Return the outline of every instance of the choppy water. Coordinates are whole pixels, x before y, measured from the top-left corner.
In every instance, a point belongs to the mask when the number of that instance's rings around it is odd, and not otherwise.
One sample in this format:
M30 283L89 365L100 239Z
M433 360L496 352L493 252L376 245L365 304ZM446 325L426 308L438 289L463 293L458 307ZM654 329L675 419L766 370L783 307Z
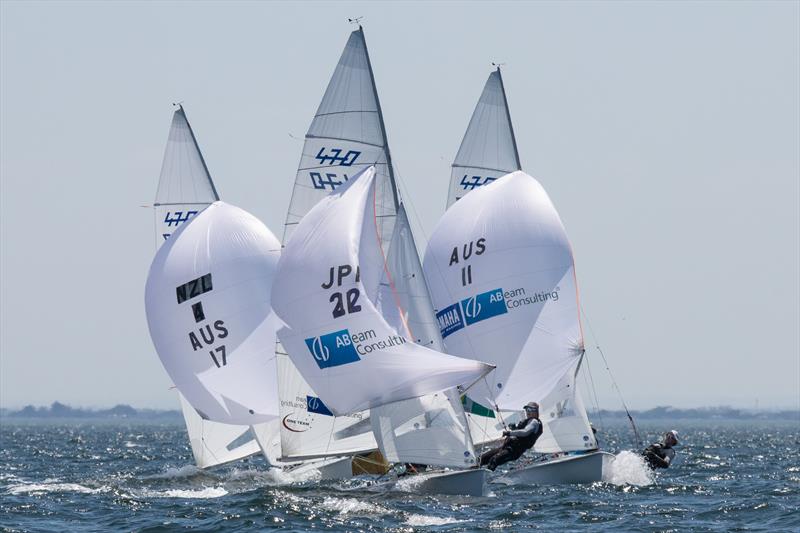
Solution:
M318 483L312 479L294 480L285 475L266 472L260 458L204 473L193 466L182 425L41 423L33 424L3 422L0 428L0 526L3 530L66 531L107 530L166 531L190 528L197 531L242 530L281 528L287 531L474 531L577 530L589 526L598 531L734 531L739 530L800 531L800 430L795 422L753 422L683 421L673 423L682 433L678 464L652 478L633 454L620 454L608 481L591 485L546 487L493 485L491 496L480 498L418 495L412 492L375 492L358 480ZM613 451L628 448L626 427L613 424L602 433L604 445ZM665 428L643 423L641 429L653 440Z

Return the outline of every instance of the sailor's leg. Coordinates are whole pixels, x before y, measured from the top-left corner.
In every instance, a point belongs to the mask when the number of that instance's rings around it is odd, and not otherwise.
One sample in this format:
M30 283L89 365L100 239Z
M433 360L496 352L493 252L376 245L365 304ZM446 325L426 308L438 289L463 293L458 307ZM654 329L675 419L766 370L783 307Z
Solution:
M507 447L503 447L495 454L491 457L489 461L488 468L493 471L499 466L513 460L517 459L521 455L511 448Z
M502 446L496 448L488 450L481 455L480 460L480 466L484 466L488 464L493 457L502 450L504 450Z

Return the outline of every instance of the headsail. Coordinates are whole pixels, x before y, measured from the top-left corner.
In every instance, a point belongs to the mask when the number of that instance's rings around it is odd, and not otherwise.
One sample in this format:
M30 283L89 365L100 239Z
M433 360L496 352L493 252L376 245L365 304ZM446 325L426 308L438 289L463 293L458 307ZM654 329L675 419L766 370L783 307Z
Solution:
M473 114L452 167L450 184L447 202L448 207L472 190L487 184L508 173L521 169L520 161L501 74L499 67L490 74Z
M407 462L441 466L462 467L474 464L475 454L471 437L457 389L450 389L443 392L372 408L370 417L378 445L387 460L393 462ZM412 233L402 202L398 211L395 228L387 258L387 271L391 273L392 283L386 278L381 285L381 312L388 322L399 331L407 328L415 343L442 352L444 348Z
M376 307L381 280L386 269L377 224L378 210L374 168L368 168L317 204L303 219L288 242L279 262L273 290L273 308L286 326L278 332L280 340L300 372L334 414L345 414L427 394L458 385L471 385L491 370L490 365L439 353L409 342L407 332L399 332L388 324Z
M398 202L393 177L390 154L380 105L364 36L363 28L351 33L306 135L284 229L283 244L287 243L296 226L311 208L330 193L369 166L375 166L377 217L382 241L387 250L391 239ZM282 422L281 441L283 457L296 459L326 455L349 454L376 449L376 444L369 426L369 412L353 413L346 417L335 417L289 361L282 346L278 346L277 353L280 376L279 389Z
M155 241L157 250L177 228L219 198L195 137L182 106L179 106L173 115L154 205L155 218ZM178 393L193 453L199 467L205 468L247 457L259 451L256 442L252 437L243 444L241 440L249 435L247 426L236 426L203 420L190 404Z
M477 190L447 210L432 234L425 256L424 267L447 351L471 357L484 357L497 366L490 389L480 383L469 393L472 399L483 405L496 406L504 410L518 410L529 401L541 401L551 394L565 375L574 371L583 353L583 339L578 313L577 291L571 247L560 219L546 192L533 177L518 171Z

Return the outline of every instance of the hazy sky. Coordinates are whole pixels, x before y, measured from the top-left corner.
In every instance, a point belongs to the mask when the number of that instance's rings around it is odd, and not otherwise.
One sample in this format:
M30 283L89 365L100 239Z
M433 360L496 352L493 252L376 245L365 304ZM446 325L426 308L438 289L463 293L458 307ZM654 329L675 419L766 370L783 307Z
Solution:
M83 406L106 406L124 402L139 406L176 407L178 403L149 339L143 305L144 282L154 249L152 204L174 103L182 99L221 197L255 214L280 236L304 135L351 29L345 18L362 15L393 156L421 247L444 210L450 166L493 61L505 61L504 79L524 169L541 180L559 210L573 244L583 305L628 403L635 407L670 405L800 406L800 105L800 2L560 3L328 3L6 2L0 3L1 44L0 99L1 242L0 403L4 408L61 401ZM588 353L602 407L620 407L595 350Z

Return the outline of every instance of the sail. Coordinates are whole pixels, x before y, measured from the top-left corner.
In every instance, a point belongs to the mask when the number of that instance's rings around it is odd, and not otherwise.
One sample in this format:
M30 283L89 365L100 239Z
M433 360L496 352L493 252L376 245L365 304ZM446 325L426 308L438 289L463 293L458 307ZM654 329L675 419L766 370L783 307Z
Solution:
M284 392L280 397L280 424L281 460L300 460L341 455L351 455L375 449L377 445L371 430L369 411L356 412L337 417L316 394L299 373L285 352L279 351L277 355L278 378L279 388L283 391L301 391L294 396L289 396Z
M478 189L452 206L441 219L431 236L424 260L424 268L447 352L490 362L497 367L491 378L478 383L467 395L480 405L518 411L529 401L541 401L550 394L564 375L574 368L583 353L583 338L578 315L577 291L571 248L561 221L546 192L535 179L519 170Z
M287 243L278 265L273 292L273 308L285 325L278 333L282 345L301 374L334 415L341 415L442 390L458 385L470 385L490 371L491 367L483 363L442 354L407 341L408 332L399 332L388 324L376 307L380 283L386 268L377 223L378 214L375 169L370 167L318 203L302 220Z
M461 467L474 464L475 453L458 392L454 388L443 392L376 407L371 410L372 427L379 447L388 461L418 463L431 465ZM387 273L391 272L391 284L385 275L381 285L379 308L385 319L400 332L406 327L415 343L443 352L443 345L411 229L402 202L398 211L395 228L387 258Z
M272 233L257 219L245 211L222 202L215 202L178 229L158 251L151 266L145 289L145 304L150 334L162 363L178 389L205 419L232 424L251 424L269 421L277 417L276 374L273 352L276 322L271 310L270 297L273 276L280 252L280 245Z
M179 395L191 446L196 465L200 468L207 468L239 460L259 452L259 447L255 439L251 428L247 426L233 425L218 423L211 423L202 419L201 417L182 395Z
M174 113L164 157L154 206L156 215L156 239L159 244L165 240L184 222L190 219L219 198L183 108L179 107Z
M553 453L597 449L597 443L587 417L586 411L579 392L576 378L580 367L580 361L574 368L564 374L553 391L540 401L540 411L543 424L543 432L535 444L534 450L543 453Z
M156 249L160 248L173 231L219 198L183 108L179 106L173 115L154 205ZM255 440L251 439L244 445L238 445L240 435L249 435L247 426L234 426L203 420L179 392L180 403L193 453L199 468L205 468L243 458L258 452Z
M376 171L376 210L382 242L389 242L397 206L397 201L389 151L381 111L363 32L360 28L351 34L328 85L322 100L307 133L288 211L283 242L286 243L297 225L309 210L328 194L368 167L373 166Z
M452 165L451 178L447 202L448 207L472 190L492 182L501 176L522 168L521 167L501 74L499 67L489 76L472 116L458 152Z
M393 230L397 202L390 156L381 110L363 31L359 29L351 33L306 135L285 224L283 243L287 242L298 223L313 206L338 187L369 166L375 166L377 218L383 244L388 248ZM319 400L319 396L305 381L285 355L285 350L279 345L277 350L280 373L279 392L282 420L281 433L283 458L315 457L322 455L349 454L376 449L376 444L369 425L369 413L352 413L346 417L335 417ZM321 407L308 409L309 405Z

